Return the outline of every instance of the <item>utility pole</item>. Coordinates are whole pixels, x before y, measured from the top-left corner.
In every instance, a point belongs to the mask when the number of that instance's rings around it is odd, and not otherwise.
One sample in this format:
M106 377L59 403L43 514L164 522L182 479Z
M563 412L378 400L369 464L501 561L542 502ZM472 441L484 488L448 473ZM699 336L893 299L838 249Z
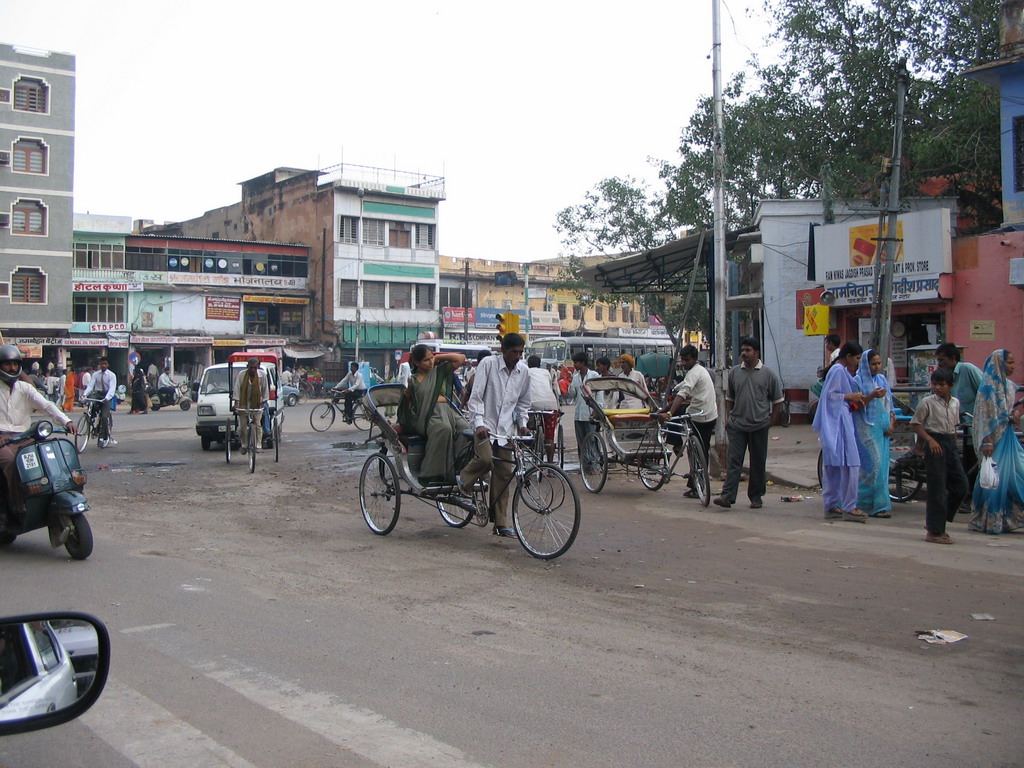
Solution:
M887 223L884 235L880 232L875 271L876 275L875 302L872 311L872 325L871 334L872 348L880 354L884 366L889 355L893 280L895 262L901 241L898 237L897 220L900 209L900 182L902 159L903 126L907 85L910 77L904 59L900 64L896 95L896 111L893 136L893 147L887 195L883 193L882 210L887 216Z
M463 297L464 333L464 342L468 343L469 339L469 327L468 312L470 303L469 294L469 262L466 258L465 266L464 289L462 293Z
M529 276L528 263L524 263L523 267L524 277L524 314L523 331L528 335L530 327L530 306L529 302L530 298L529 291Z
M363 206L365 191L361 186L357 191L359 202L359 212L357 234L357 280L356 303L355 353L354 357L356 362L360 361L361 324L362 288L364 222L363 217Z
M725 249L724 169L725 161L724 112L722 89L720 12L720 0L712 0L713 66L713 91L715 124L714 143L713 233L714 237L714 342L713 357L714 367L718 374L719 396L719 406L724 402L725 378L729 369L729 362L726 351L726 304L728 292L728 278ZM724 419L719 419L716 429L716 444L724 445L725 436Z

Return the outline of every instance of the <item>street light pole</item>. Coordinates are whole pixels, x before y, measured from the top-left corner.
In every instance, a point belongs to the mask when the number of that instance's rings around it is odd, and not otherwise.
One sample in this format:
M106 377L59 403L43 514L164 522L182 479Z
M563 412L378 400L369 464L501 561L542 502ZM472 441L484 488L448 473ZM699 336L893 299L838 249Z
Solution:
M726 350L726 304L728 292L728 278L726 262L725 245L724 169L725 159L724 112L722 88L720 16L720 0L712 0L713 66L713 89L715 126L714 137L713 235L714 243L714 305L715 309L714 342L714 367L717 371L720 390L720 406L724 399L725 383L729 368ZM719 419L716 431L716 440L720 445L724 444L724 419Z
M357 191L359 202L359 210L357 234L357 287L355 313L356 318L355 341L355 360L358 364L360 358L361 326L362 286L362 268L363 264L362 253L364 235L363 228L363 199L366 191L361 186Z

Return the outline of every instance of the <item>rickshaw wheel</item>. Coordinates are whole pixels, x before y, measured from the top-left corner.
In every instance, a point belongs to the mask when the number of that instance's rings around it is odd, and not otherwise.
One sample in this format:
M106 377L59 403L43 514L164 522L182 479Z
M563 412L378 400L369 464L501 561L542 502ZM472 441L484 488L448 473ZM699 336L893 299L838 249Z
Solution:
M663 458L661 462L657 463L644 463L639 466L638 473L641 481L646 488L652 491L657 491L664 485L667 480L667 474L668 462L667 458Z
M562 470L551 464L541 464L526 472L519 482L513 497L512 514L514 527L521 544L527 552L540 559L553 559L567 551L575 540L580 524L580 501L569 478Z
M585 437L583 443L579 450L581 474L584 485L589 492L596 493L601 492L607 479L607 456L605 443L603 437L597 432L590 432Z
M366 459L361 472L359 482L359 502L364 519L371 531L379 535L387 535L393 530L398 520L401 500L397 469L388 457L380 453L375 453Z
M443 520L450 526L456 528L462 528L468 525L473 519L473 513L463 508L453 504L447 505L439 499L436 503L438 510Z

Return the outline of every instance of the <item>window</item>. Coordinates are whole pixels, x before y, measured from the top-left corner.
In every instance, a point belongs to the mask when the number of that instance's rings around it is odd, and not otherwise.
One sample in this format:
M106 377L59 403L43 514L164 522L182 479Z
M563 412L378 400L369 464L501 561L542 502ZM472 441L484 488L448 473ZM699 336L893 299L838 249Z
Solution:
M567 316L567 309L566 304L559 303L557 306L559 318L561 320L565 320Z
M21 139L14 144L12 168L17 172L41 174L47 173L47 147L41 140L31 139Z
M48 87L43 81L32 78L23 77L15 82L14 93L14 110L44 113L48 111Z
M124 323L126 315L126 303L124 297L112 297L88 295L75 295L73 303L73 317L75 322L104 323Z
M470 307L473 305L471 291L462 288L454 287L439 287L439 294L440 306L445 307ZM417 306L422 306L417 298ZM432 286L421 286L428 287L432 290Z
M582 306L578 304L574 304L572 307L572 320L578 320L582 319L583 315L583 310Z
M304 336L303 329L303 310L299 309L280 309L280 331L283 336L300 337Z
M407 283L390 283L390 307L394 309L412 309L412 285Z
M383 220L363 219L363 245L385 246L385 223Z
M388 243L390 247L410 248L411 239L411 225L406 223L390 222L388 226Z
M417 284L415 287L415 306L419 309L434 309L434 286L431 284Z
M430 250L435 248L435 234L434 236L435 225L429 224L415 224L416 237L415 246L418 249Z
M39 200L17 200L14 205L12 223L12 233L46 236L46 209Z
M45 277L39 268L20 268L11 275L11 303L44 303L46 299L45 290Z
M351 280L339 280L338 292L339 296L339 301L338 306L345 307L354 307L358 305L357 296L357 281Z
M631 310L627 307L623 307L622 314L622 322L626 324L630 324L632 322L631 317Z
M80 269L125 269L125 250L123 245L115 244L75 243L73 247L74 253L74 267Z
M617 314L617 308L615 304L611 304L608 308L608 320L611 322L616 322Z
M385 308L385 289L387 284L383 282L363 281L363 301L362 306L366 307Z
M348 243L358 243L358 218L341 216L339 219L339 242Z
M594 309L595 315L595 321L603 321L603 306L599 305L595 305Z

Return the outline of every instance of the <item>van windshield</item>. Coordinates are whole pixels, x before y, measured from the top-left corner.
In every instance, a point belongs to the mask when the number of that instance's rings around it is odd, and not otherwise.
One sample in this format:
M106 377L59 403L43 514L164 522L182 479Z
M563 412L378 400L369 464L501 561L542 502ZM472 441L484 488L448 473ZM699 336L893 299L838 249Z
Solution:
M228 380L228 368L209 368L204 373L200 387L200 394L204 395L221 394L228 394L230 391Z

